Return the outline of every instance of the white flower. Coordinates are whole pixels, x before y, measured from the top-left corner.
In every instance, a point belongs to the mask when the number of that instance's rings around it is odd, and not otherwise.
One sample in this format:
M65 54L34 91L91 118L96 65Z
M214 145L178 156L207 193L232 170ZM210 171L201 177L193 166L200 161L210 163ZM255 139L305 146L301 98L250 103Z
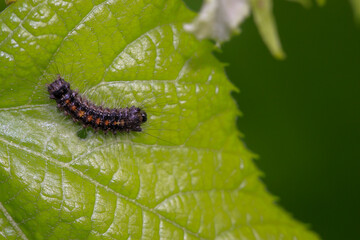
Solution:
M217 43L221 43L230 39L232 33L239 31L238 27L250 13L250 9L248 0L206 0L202 7L200 12L197 18L191 23L183 25L185 30L192 33L196 35L198 39L210 38L215 40Z

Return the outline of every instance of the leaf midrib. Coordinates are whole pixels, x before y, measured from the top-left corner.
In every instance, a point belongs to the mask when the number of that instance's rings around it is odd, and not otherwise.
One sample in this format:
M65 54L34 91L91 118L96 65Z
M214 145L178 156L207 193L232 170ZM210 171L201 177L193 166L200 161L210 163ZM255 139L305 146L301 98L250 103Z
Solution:
M143 210L143 211L147 211L152 213L156 215L160 219L165 221L182 230L187 233L200 239L207 239L202 237L197 233L191 231L186 228L163 215L144 205L115 191L112 189L94 180L90 177L82 173L81 171L74 168L65 163L60 162L52 158L45 155L32 150L1 138L0 137L0 142L11 146L27 153L35 155L44 159L62 168L66 169L71 172L79 176L83 179L86 180L92 184L97 187L102 188L107 191L124 200L132 203Z

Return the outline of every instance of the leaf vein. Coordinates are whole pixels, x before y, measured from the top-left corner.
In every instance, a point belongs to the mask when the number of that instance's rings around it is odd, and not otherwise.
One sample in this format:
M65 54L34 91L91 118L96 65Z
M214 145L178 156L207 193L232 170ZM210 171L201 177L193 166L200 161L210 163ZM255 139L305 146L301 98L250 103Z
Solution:
M22 239L27 240L28 240L28 239L24 233L15 221L8 212L1 202L0 203L0 210L2 211L6 218Z
M193 232L187 229L183 226L168 218L154 210L142 204L141 204L134 200L115 191L107 186L103 185L84 174L80 171L64 163L58 161L50 157L48 157L42 154L27 148L6 140L0 137L0 141L6 144L19 149L28 153L33 154L53 163L54 164L60 166L62 170L66 169L71 172L77 175L98 187L102 188L107 191L124 200L132 203L136 206L143 210L150 212L156 215L160 219L174 226L191 235L201 239L206 239L201 237L198 233Z

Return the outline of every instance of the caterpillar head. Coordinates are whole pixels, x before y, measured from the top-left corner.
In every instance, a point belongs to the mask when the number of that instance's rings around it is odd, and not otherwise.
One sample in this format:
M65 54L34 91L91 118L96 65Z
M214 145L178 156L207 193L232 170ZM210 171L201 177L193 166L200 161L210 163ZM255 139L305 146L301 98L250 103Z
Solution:
M48 91L51 99L59 99L70 91L70 83L66 82L59 74L57 78L53 83L52 83L47 86L48 87Z

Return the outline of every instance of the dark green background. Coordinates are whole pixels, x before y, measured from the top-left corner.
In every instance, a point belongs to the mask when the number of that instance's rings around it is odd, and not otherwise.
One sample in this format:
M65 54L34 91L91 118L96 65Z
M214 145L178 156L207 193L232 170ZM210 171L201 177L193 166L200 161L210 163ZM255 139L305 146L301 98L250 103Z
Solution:
M325 7L305 9L299 5L285 1L275 1L274 10L282 42L288 58L283 61L274 60L262 42L251 17L242 27L243 33L222 46L222 54L216 54L221 60L228 63L227 72L230 79L241 89L241 93L234 95L244 115L239 121L239 129L246 135L245 141L250 149L260 155L257 164L266 175L264 179L269 191L280 197L279 204L301 221L310 224L311 228L320 234L324 240L345 240L360 239L360 148L359 144L360 140L360 26L356 26L348 0L329 1ZM197 9L200 5L200 0L189 0Z
M285 61L278 61L271 57L263 44L252 20L245 22L242 34L223 46L223 54L219 55L220 60L230 63L227 72L230 79L241 89L241 93L235 96L240 108L244 115L239 121L239 129L246 134L245 141L250 149L259 154L260 158L257 164L266 176L264 180L270 192L280 197L280 204L293 214L295 218L307 223L326 240L335 240L360 239L360 170L360 50L360 29L354 22L350 6L347 1L329 1L324 8L314 7L307 10L296 4L278 0L274 7L275 14L281 38L287 57Z
M257 165L265 174L264 180L270 192L279 197L279 204L301 221L306 223L325 240L351 240L360 239L360 99L360 27L355 24L350 3L343 0L333 1L329 0L325 6L305 9L299 5L284 0L274 2L274 10L279 32L287 58L283 61L275 60L269 53L259 35L252 19L248 19L242 27L242 34L223 45L221 54L215 54L224 62L230 63L226 69L229 78L242 92L234 95L244 116L238 120L239 129L245 134L245 141L248 147L260 156Z

